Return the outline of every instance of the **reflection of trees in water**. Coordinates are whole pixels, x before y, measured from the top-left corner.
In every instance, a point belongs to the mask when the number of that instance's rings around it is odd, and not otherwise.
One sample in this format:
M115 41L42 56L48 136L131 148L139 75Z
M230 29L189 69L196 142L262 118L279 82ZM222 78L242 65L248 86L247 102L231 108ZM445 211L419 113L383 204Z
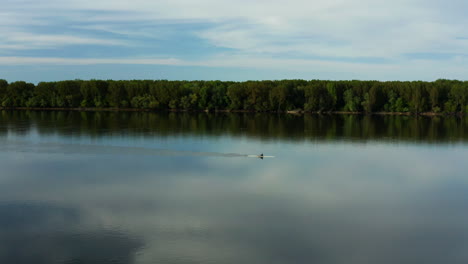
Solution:
M16 134L26 133L33 127L41 134L52 134L98 136L117 134L122 135L155 136L175 136L179 135L202 136L244 136L266 140L310 140L314 141L333 140L353 140L357 141L378 140L399 140L428 143L466 141L468 137L468 116L463 117L391 116L341 115L295 115L252 113L239 114L235 113L165 113L141 112L69 112L1 111L0 116L0 135L5 133L9 130L14 130Z
M61 263L90 263L94 264L109 263L115 263L128 264L133 263L133 257L142 242L123 233L110 230L88 230L80 228L81 216L79 211L72 209L40 204L9 204L0 206L0 263L13 263L17 264L30 263L40 264Z

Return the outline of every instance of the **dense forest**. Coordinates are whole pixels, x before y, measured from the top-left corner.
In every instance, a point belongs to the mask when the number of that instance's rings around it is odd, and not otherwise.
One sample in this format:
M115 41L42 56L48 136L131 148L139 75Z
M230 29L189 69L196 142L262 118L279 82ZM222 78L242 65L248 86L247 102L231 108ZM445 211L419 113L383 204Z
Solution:
M410 82L392 81L387 82L373 81L334 81L312 80L248 81L242 82L203 81L133 80L129 81L97 80L74 80L54 82L42 82L36 85L20 81L10 83L0 79L0 107L7 108L106 108L162 110L228 110L235 111L280 112L298 110L309 112L352 112L373 113L377 112L420 113L428 112L435 113L468 113L468 81L446 80L439 80L432 82L414 81Z

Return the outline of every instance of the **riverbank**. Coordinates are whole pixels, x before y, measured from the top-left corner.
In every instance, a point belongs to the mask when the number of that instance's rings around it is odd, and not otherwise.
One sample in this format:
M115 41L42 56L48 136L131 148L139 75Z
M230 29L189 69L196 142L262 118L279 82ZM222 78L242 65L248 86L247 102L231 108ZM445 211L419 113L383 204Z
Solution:
M281 111L267 111L245 110L196 110L174 109L161 110L151 109L123 108L93 108L89 107L85 108L54 108L46 107L48 108L32 107L0 107L0 110L11 110L34 111L61 111L96 112L189 112L198 113L202 112L221 113L276 113L297 115L308 114L333 115L387 115L410 116L464 116L464 113L447 113L425 112L420 113L402 112L361 112L339 111L305 111L301 110Z

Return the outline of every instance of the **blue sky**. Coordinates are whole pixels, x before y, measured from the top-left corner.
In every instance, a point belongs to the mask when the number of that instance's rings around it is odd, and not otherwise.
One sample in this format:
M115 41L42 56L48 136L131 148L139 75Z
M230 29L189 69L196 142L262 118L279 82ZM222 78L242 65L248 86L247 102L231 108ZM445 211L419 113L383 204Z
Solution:
M9 81L24 80L33 82L68 79L201 79L240 80L263 79L366 79L389 80L432 80L443 78L466 80L468 75L468 18L463 12L468 9L468 2L459 0L446 1L424 0L288 0L229 0L155 0L124 0L2 0L0 14L0 77Z

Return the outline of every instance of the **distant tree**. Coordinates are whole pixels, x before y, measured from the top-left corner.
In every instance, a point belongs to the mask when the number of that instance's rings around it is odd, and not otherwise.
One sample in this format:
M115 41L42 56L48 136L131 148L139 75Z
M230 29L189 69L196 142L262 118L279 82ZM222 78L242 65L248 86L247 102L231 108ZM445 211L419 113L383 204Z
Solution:
M426 97L425 90L423 86L422 82L413 82L410 88L411 94L411 98L409 107L410 107L411 112L416 113L423 112L426 108Z
M352 89L349 89L344 92L344 100L345 104L344 109L345 111L356 112L360 111L361 109L361 103L359 98ZM369 94L367 94L367 100L369 100Z
M330 95L326 88L324 87L324 83L318 82L314 82L303 88L304 92L305 100L304 109L307 111L320 112L332 110L333 104L333 100Z
M465 107L468 103L467 98L468 100L468 85L465 83L458 83L451 87L449 94L449 98L445 104L445 108L446 112L454 113L455 112L461 112L465 111Z
M56 95L56 103L58 107L79 107L83 99L80 90L81 85L82 81L78 80L72 81L61 81L56 83L55 87L57 92Z
M244 102L246 97L247 97L245 85L242 83L235 83L230 85L227 89L227 95L228 97L230 102L229 109L234 110L239 110L244 109Z
M4 99L6 99L8 95L7 94L8 82L6 80L0 79L0 106L1 104L2 103Z
M33 96L34 86L33 84L24 82L25 81L18 81L16 82L10 83L6 89L6 97L2 103L3 106L14 107L24 107L30 98Z

